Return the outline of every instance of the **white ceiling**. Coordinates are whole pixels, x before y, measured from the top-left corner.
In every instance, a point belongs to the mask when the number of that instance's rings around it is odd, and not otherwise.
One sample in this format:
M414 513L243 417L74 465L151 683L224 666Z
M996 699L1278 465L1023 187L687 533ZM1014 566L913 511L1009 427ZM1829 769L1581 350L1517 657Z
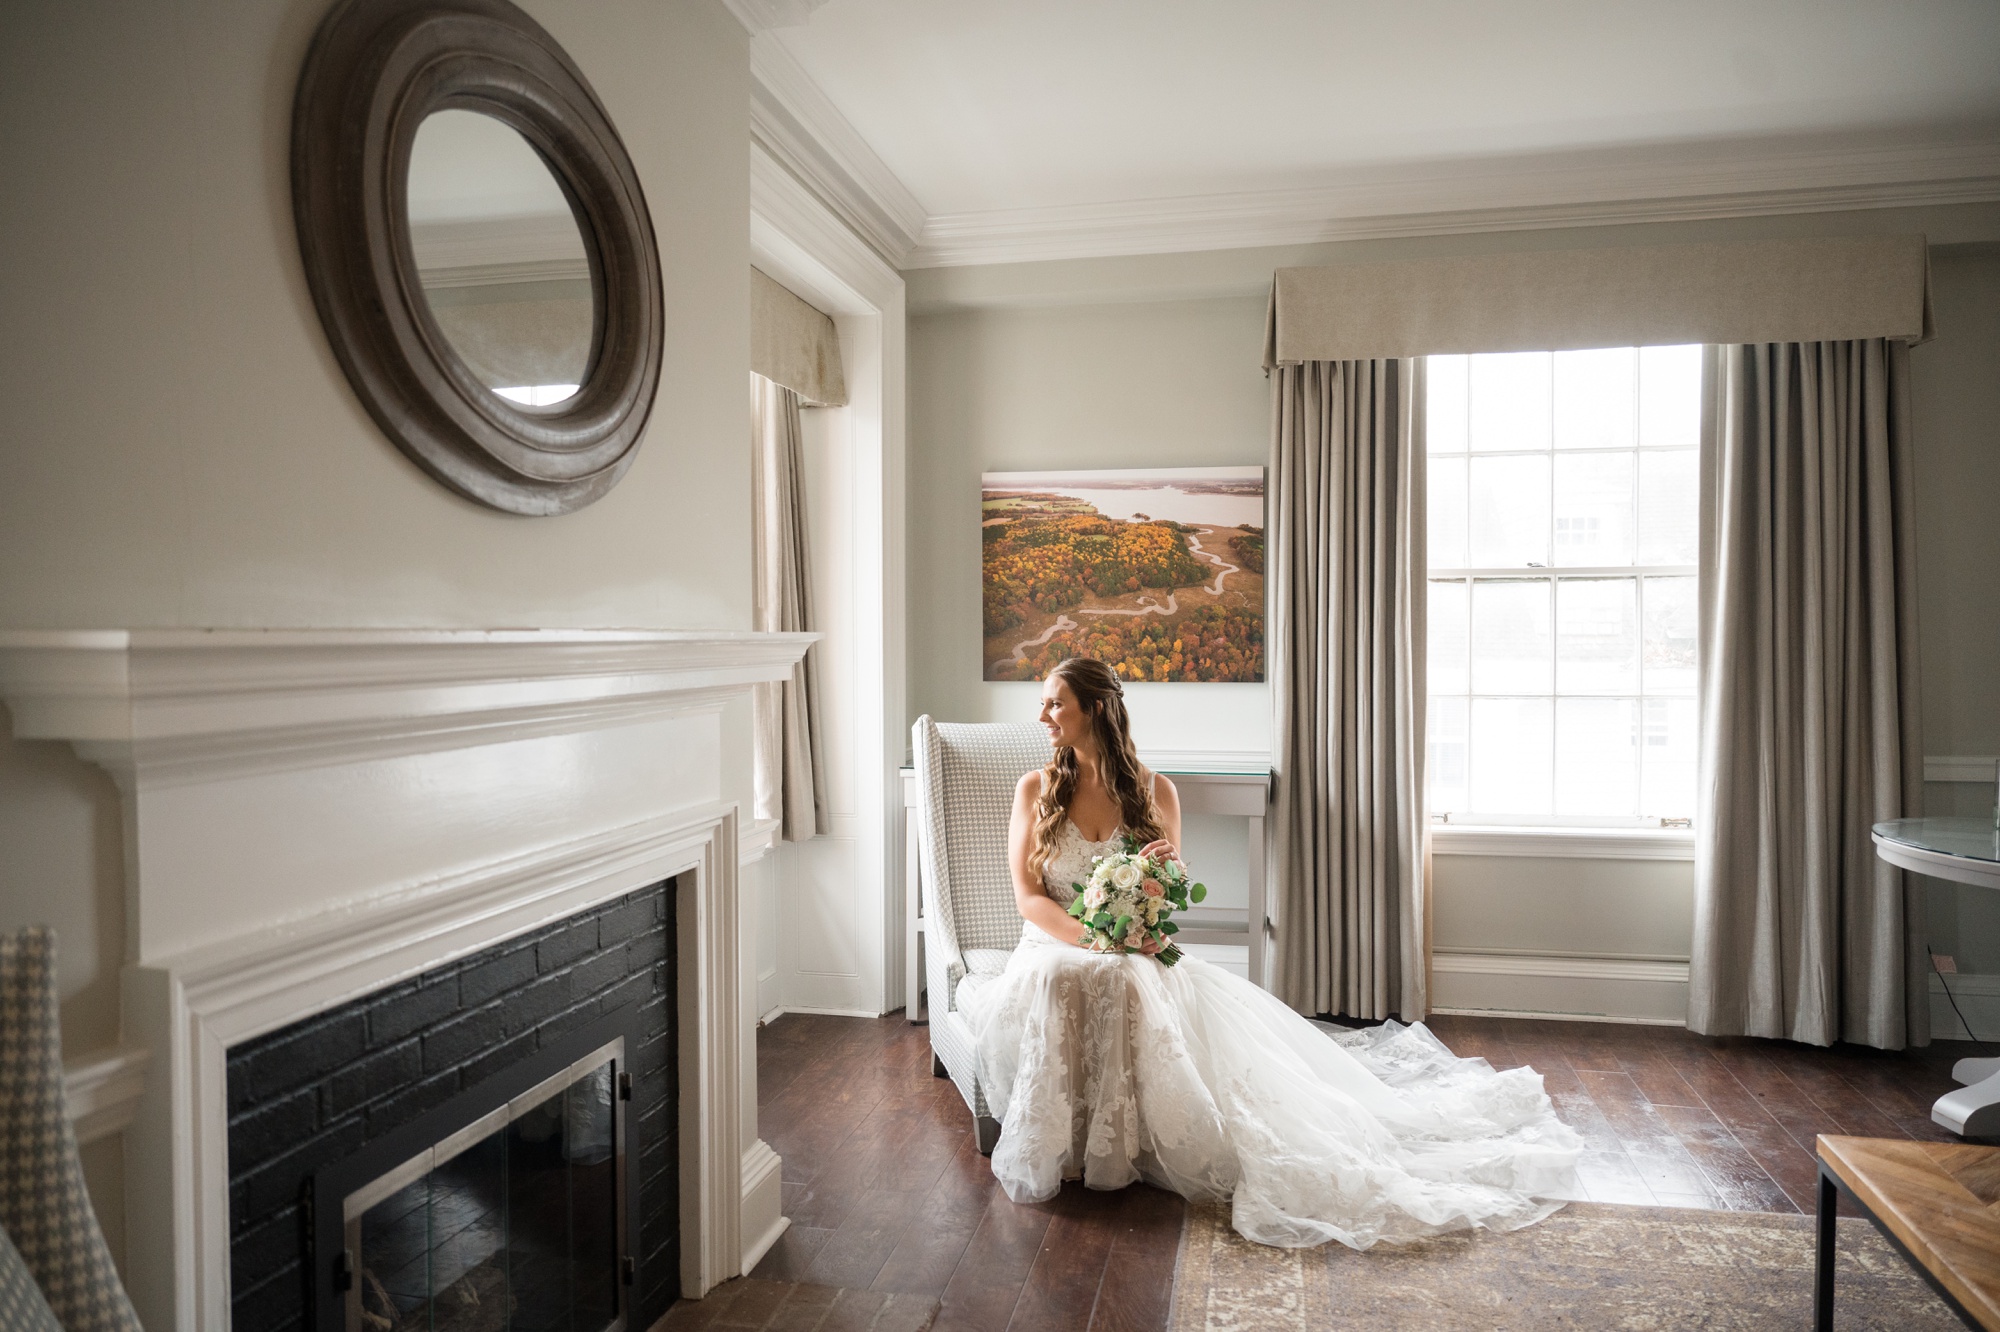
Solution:
M859 138L931 217L1330 187L1413 172L1433 178L1517 158L1585 164L1668 156L1685 172L1709 155L1739 166L1774 155L1792 161L1858 144L1890 156L1899 145L1971 140L2000 149L2000 0L1200 0L796 0L759 43L776 43Z

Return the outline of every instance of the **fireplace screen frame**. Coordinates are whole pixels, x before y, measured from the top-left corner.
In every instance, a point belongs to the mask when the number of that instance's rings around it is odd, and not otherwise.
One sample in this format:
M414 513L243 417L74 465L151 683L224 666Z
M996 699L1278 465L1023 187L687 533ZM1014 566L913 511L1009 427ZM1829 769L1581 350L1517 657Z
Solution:
M627 1058L640 1042L638 1005L628 1004L453 1097L448 1103L367 1144L349 1158L318 1171L307 1183L307 1212L311 1227L307 1269L313 1282L308 1302L316 1332L345 1332L360 1327L361 1291L358 1264L360 1217L366 1209L450 1160L535 1105L610 1061L616 1253L616 1313L604 1332L627 1332L639 1283L634 1241L638 1233L638 1159L630 1144L634 1125L632 1077Z

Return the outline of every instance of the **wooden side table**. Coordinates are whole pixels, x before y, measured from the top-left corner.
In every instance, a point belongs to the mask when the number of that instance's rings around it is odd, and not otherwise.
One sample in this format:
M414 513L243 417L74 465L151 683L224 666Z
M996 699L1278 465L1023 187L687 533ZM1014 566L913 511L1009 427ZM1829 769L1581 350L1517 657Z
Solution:
M2000 1148L1962 1144L1822 1135L1817 1138L1818 1186L1814 1326L1820 1332L1833 1332L1837 1199L1844 1192L1969 1326L2000 1331Z

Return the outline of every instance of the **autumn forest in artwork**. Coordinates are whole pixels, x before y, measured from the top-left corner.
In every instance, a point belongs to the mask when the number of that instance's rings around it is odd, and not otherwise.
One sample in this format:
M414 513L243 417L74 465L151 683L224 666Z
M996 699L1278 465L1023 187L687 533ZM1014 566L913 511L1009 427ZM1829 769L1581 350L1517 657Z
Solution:
M1037 681L1064 658L1086 654L1108 662L1127 680L1138 682L1252 682L1264 679L1264 574L1263 480L1260 468L1205 468L1087 473L987 474L982 493L984 679Z

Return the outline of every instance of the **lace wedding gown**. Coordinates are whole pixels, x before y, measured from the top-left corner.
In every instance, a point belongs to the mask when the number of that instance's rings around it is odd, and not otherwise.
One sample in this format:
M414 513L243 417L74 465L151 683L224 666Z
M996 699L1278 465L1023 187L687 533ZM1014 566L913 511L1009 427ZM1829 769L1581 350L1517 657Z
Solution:
M1189 955L1170 968L1143 956L1095 954L1057 941L1029 923L1001 974L962 981L958 1000L977 1038L982 1078L1004 1127L991 1161L994 1174L1015 1202L1046 1200L1079 1175L1089 1188L1117 1189L1140 1179L1192 1199L1232 1197L1233 1227L1251 1241L1300 1248L1335 1240L1358 1249L1471 1227L1511 1230L1547 1217L1572 1191L1581 1138L1556 1118L1539 1075L1527 1067L1496 1072L1484 1060L1455 1058L1422 1024L1347 1031L1316 1025L1251 983ZM1045 892L1065 907L1096 857L1117 849L1116 838L1092 844L1070 822L1044 874Z

